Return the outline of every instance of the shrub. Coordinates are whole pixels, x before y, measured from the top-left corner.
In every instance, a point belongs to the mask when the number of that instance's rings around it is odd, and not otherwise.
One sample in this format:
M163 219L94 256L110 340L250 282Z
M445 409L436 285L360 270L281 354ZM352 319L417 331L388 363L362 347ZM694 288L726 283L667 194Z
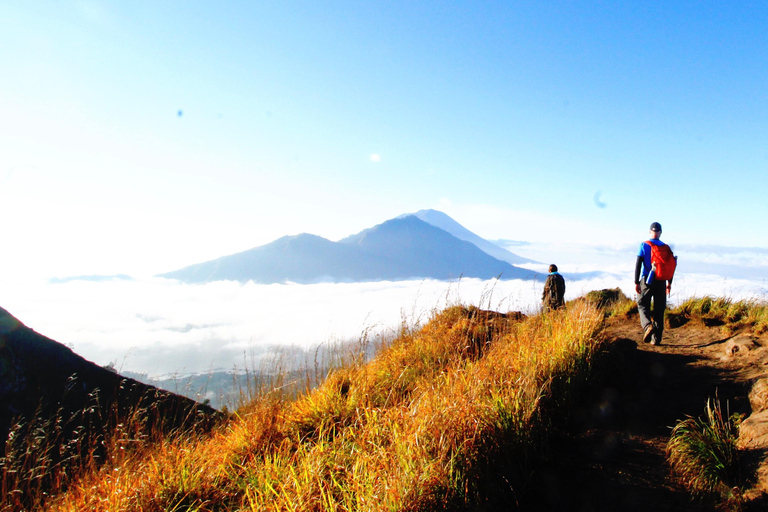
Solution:
M708 326L720 326L727 335L739 329L751 329L758 334L768 331L768 302L749 299L734 302L728 298L716 298L708 297L692 298L685 301L678 306L667 311L667 319L671 327L676 327L692 321L701 323Z
M619 316L629 316L637 313L637 305L635 301L629 298L618 288L606 289L590 291L584 296L584 300L594 305L596 308L604 310L605 314L610 317Z
M673 429L666 450L667 456L673 470L685 488L696 497L705 499L713 498L738 509L740 498L738 487L733 487L739 483L739 459L736 444L737 433L733 421L725 417L718 400L709 399L706 405L704 418L688 418L677 423Z

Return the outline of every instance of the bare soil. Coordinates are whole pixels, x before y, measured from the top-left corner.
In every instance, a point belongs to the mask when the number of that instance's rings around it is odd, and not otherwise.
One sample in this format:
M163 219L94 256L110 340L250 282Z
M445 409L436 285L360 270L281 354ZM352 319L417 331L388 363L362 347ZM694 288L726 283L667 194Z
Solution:
M534 497L535 503L521 503L523 510L550 511L635 511L674 512L715 510L712 504L694 500L675 480L666 459L665 451L672 425L689 416L703 416L708 397L716 398L733 413L752 414L748 393L754 382L768 375L768 338L751 336L746 333L725 334L720 327L690 324L665 330L662 345L654 346L642 343L639 319L635 318L610 319L606 331L614 353L605 369L606 378L585 401L575 415L570 432L554 441L547 461L535 471L528 496ZM768 503L762 490L768 488L768 482L755 476L765 470L757 468L767 452L762 445L746 442L752 449L743 451L745 487L750 488L746 510L768 510ZM755 437L768 433L767 427L761 431L751 430L749 435Z

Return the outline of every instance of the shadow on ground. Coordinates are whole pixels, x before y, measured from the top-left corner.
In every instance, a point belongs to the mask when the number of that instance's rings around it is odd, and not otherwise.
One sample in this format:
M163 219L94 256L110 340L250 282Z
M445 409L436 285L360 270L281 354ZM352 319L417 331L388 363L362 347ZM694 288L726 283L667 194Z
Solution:
M692 502L689 495L673 481L665 455L665 449L672 426L685 417L702 415L708 398L718 396L723 404L728 404L731 412L750 413L745 386L734 383L724 371L702 364L699 357L678 354L647 347L638 347L637 342L626 338L613 339L609 353L601 362L604 381L592 390L581 406L574 412L568 433L553 440L549 457L535 472L520 509L527 511L615 511L628 512L701 511L712 510L706 504Z

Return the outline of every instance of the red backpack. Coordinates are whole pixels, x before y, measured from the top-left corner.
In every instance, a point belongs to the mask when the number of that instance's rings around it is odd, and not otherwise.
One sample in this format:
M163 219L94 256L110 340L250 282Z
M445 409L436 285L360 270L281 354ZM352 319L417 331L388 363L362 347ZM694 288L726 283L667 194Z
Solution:
M676 269L677 259L669 246L665 244L657 245L649 241L644 242L651 246L651 265L655 272L655 278L662 280L669 280L673 278Z

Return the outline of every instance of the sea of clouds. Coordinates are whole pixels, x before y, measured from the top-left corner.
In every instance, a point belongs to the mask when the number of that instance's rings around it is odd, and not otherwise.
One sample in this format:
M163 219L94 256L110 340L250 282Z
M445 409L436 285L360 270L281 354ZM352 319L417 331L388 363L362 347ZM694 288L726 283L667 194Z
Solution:
M310 348L319 344L359 339L363 335L395 333L404 322L411 326L427 320L434 311L456 303L471 304L492 310L534 313L539 309L543 281L460 279L452 282L429 280L335 284L260 284L223 281L193 286L166 279L117 277L105 279L63 279L32 282L25 280L5 280L0 289L0 305L29 327L68 346L87 359L101 365L114 364L118 370L142 373L157 377L243 368L277 347L292 346ZM697 253L678 250L680 265L669 301L674 305L692 296L714 295L738 299L766 300L768 263L761 249L724 252L708 247ZM531 247L516 246L515 252L543 263L526 266L544 272L548 263L558 263L567 280L566 299L572 299L593 290L619 287L630 297L634 296L632 277L636 247L539 246ZM731 268L733 277L722 270Z

